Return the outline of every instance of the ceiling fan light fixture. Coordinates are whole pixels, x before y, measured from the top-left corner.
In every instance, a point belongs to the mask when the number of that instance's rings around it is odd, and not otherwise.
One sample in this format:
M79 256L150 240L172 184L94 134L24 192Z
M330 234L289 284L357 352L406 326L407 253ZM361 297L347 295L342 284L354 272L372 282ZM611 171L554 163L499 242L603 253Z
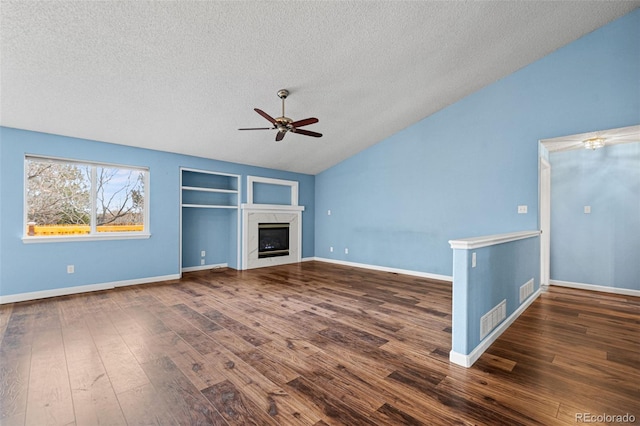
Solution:
M319 122L318 119L314 117L310 117L305 119L295 121L290 118L285 116L285 100L289 95L289 91L285 89L278 90L278 96L282 101L282 116L274 118L265 112L257 108L253 108L256 112L271 123L274 127L264 128L241 128L238 130L278 130L275 141L281 141L287 132L297 133L302 135L314 137L322 137L321 133L315 132L298 128Z
M590 138L583 141L584 148L593 150L601 148L605 146L605 141L606 139L602 137L592 137L594 138Z

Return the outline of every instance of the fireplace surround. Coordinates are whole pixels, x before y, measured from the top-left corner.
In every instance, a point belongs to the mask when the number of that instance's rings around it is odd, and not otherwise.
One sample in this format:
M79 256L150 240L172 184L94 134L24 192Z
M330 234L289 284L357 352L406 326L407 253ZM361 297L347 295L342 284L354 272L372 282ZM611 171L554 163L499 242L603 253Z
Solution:
M249 269L300 262L302 251L301 241L302 233L302 216L303 206L243 204L242 209L243 216L242 231L242 269ZM263 234L261 239L261 229Z

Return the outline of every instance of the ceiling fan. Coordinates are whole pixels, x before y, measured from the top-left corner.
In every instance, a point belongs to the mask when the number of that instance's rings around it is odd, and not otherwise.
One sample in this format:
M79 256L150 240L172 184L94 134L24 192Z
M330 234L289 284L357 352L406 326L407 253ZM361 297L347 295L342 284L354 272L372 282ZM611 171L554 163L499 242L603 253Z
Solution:
M270 130L275 129L279 132L276 134L275 141L281 141L287 132L291 132L307 136L316 137L322 137L323 134L299 128L301 127L316 123L319 121L317 118L313 117L295 121L285 116L285 100L289 94L289 91L285 89L281 89L277 93L282 100L282 116L280 117L274 118L258 108L254 108L255 111L270 122L274 127L248 128L241 128L237 130Z

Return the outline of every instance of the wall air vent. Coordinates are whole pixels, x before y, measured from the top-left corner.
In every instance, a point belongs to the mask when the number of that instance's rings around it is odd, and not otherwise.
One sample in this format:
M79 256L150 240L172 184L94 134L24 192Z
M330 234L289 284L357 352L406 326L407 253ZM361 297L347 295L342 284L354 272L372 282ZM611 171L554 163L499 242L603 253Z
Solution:
M522 304L534 291L534 279L532 278L527 282L520 287L519 296L519 303Z
M480 318L480 340L484 339L498 324L506 318L506 299L505 299Z

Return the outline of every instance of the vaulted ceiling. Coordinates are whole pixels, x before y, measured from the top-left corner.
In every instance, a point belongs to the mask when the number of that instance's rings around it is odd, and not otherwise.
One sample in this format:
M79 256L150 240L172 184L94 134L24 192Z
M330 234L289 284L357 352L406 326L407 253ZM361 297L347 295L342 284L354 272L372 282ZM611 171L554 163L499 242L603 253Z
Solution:
M519 69L640 6L640 1L479 2L303 1L148 1L1 1L0 125L313 174L317 173ZM275 118L282 112L277 90L288 88L287 115L295 120L316 116L320 122L304 128L324 134L321 139L288 133L282 142L274 141L276 130L240 132L239 127L265 127L270 124L252 109L258 107Z

